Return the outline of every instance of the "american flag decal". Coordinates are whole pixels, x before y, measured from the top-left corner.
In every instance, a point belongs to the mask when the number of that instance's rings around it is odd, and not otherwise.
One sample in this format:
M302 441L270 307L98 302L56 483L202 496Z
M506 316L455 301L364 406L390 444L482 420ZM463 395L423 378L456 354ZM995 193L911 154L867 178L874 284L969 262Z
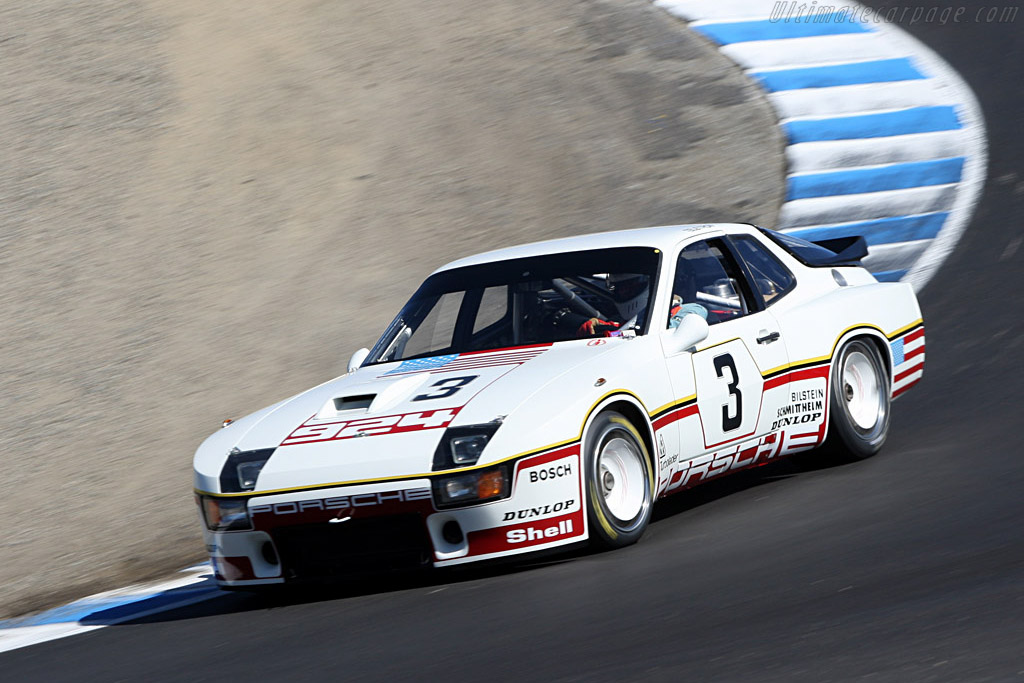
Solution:
M421 372L438 373L459 372L491 367L522 364L546 351L550 344L544 344L500 350L469 352L465 353L405 360L396 368L381 376L390 376L410 374Z
M925 332L923 326L919 326L890 342L894 367L892 396L895 398L920 381L922 377L925 358Z

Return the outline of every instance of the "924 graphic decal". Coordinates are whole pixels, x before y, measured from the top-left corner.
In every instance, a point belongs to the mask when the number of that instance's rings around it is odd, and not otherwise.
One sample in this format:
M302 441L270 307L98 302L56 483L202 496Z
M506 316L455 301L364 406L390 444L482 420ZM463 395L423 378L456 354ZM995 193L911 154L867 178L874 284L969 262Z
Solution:
M316 423L312 417L298 427L282 441L281 446L295 445L360 437L372 436L446 427L461 410L461 406L443 409L420 411L394 415L323 423Z

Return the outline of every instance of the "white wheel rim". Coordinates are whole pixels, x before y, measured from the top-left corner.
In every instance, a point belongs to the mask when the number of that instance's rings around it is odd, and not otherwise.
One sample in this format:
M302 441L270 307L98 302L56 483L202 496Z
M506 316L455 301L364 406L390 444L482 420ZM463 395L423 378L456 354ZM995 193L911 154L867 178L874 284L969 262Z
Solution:
M851 351L844 360L840 389L846 404L847 411L856 426L865 431L873 429L879 421L882 408L882 400L880 382L874 366L868 357L859 351Z
M631 441L621 437L614 437L605 443L600 453L598 461L598 479L597 484L603 496L606 510L619 521L628 522L637 517L643 510L646 500L646 475L643 463L643 456Z

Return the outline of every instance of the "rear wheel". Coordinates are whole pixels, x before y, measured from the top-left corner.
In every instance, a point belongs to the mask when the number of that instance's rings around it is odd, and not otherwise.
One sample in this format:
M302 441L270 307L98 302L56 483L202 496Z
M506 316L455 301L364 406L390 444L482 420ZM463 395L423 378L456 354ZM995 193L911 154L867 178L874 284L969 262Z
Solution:
M825 448L840 459L849 461L867 458L879 451L887 436L890 414L890 387L888 375L881 354L873 343L864 339L854 339L843 346L833 366L831 386L830 434Z
M641 536L649 523L653 498L651 461L641 436L633 424L620 413L605 410L594 419L585 442L584 464L589 526L592 541L598 546L614 548L635 543Z

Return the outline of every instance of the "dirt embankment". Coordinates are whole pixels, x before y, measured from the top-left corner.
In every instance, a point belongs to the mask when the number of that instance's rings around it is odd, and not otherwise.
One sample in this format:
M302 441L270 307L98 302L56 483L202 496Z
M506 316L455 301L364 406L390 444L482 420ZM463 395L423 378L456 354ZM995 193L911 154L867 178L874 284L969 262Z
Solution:
M6 528L0 540L0 614L10 614L166 571L203 556L191 495L190 460L196 445L226 417L242 415L340 373L351 350L370 344L425 273L454 256L526 241L606 229L719 219L773 222L782 195L781 145L769 108L743 76L704 42L642 0L608 3L573 0L449 0L443 3L322 2L102 0L85 4L42 0L0 9L0 135L5 151L0 171L0 309L3 376L0 394L0 501Z

